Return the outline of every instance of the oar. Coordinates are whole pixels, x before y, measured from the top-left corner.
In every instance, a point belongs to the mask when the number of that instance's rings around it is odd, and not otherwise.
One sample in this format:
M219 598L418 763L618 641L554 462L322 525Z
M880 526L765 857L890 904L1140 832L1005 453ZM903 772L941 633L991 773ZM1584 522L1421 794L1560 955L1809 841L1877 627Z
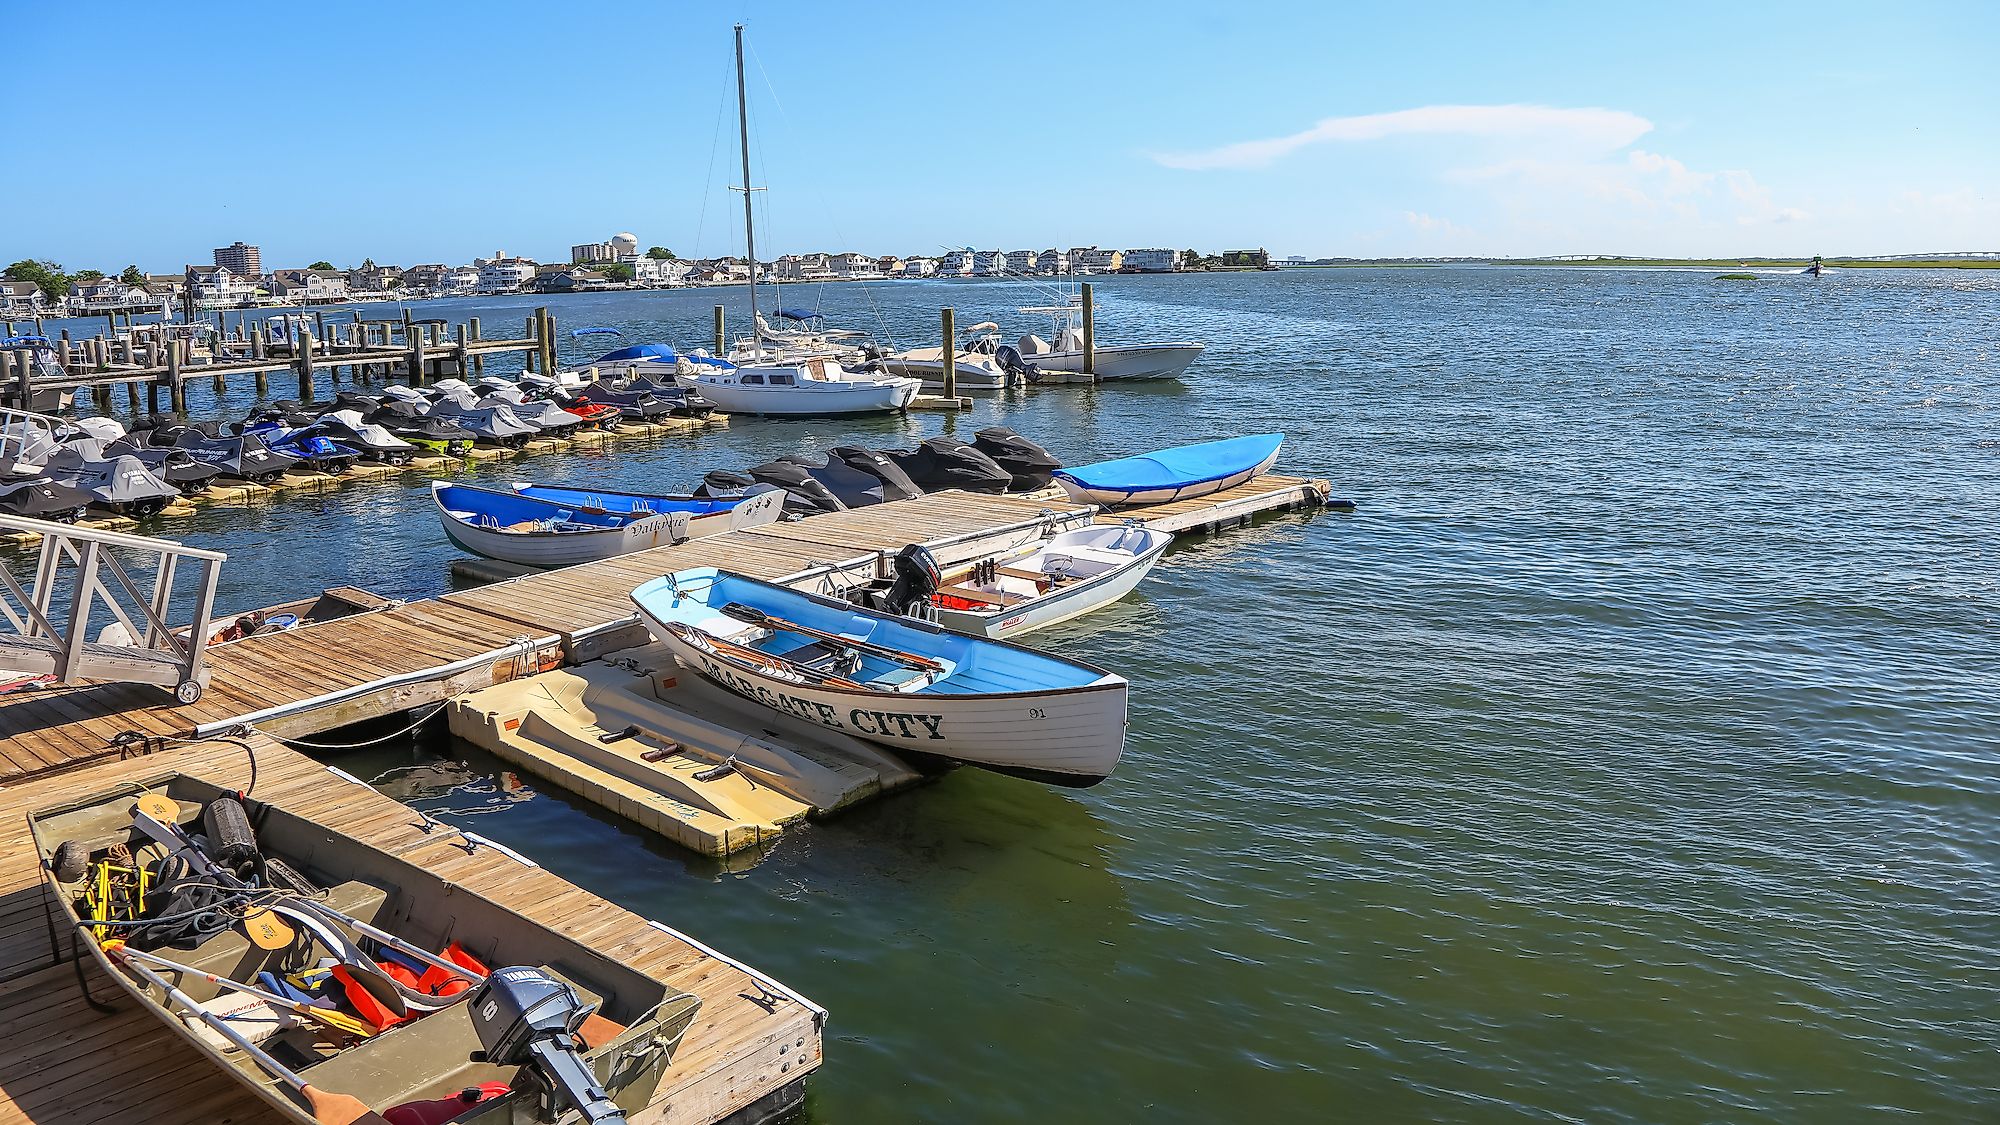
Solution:
M802 625L779 618L742 603L732 603L721 608L723 614L737 620L775 630L792 632L836 643L912 666L929 672L942 673L945 669L944 665L933 659Z
M818 671L797 662L747 646L733 643L681 622L670 622L667 626L669 632L677 636L692 647L700 648L705 647L733 660L751 665L766 664L777 665L810 679L818 684L846 689L869 690L866 685L841 677Z
M124 957L136 957L156 967L184 975L198 977L220 987L240 992L322 1023L331 1028L351 1035L366 1037L375 1034L374 1028L346 1014L300 1002L269 991L166 959L155 954L131 948L122 941L105 942L107 953L114 950Z
M121 945L107 949L109 955L162 991L187 1014L197 1017L253 1060L273 1077L285 1083L307 1102L318 1125L388 1125L387 1120L353 1096L318 1089L257 1046L221 1018L200 1008L192 999L154 971L127 955L129 951Z

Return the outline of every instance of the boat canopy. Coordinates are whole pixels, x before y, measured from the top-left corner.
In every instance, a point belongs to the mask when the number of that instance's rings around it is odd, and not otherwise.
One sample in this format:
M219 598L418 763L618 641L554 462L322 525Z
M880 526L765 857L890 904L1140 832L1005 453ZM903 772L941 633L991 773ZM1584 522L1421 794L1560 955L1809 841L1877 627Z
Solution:
M46 336L32 335L12 336L0 341L0 347L13 348L32 347L30 346L49 347L53 345Z
M664 362L673 362L678 358L672 347L662 344L638 344L614 350L603 355L596 362L601 363L655 359Z
M776 310L776 315L789 320L798 321L804 321L814 319L820 315L816 312L799 308L781 308Z
M606 327L584 327L571 330L572 338L594 335L609 335L616 336L621 334L618 329Z

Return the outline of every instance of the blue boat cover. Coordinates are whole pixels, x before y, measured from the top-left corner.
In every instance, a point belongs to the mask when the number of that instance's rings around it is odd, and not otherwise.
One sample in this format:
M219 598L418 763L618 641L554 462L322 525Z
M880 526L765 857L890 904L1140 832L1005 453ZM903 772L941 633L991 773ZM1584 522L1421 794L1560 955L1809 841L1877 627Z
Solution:
M665 344L640 344L617 349L598 358L597 363L655 359L665 362L674 362L677 357L673 349Z
M589 335L620 335L619 330L607 327L585 327L572 330L571 334L573 338Z
M1172 448L1142 455L1058 470L1054 474L1092 490L1134 492L1185 487L1220 480L1255 467L1274 455L1285 437L1280 433L1247 436Z
M15 348L34 346L52 346L50 340L46 336L32 335L12 336L0 341L0 347Z
M776 311L776 315L786 319L797 321L809 320L819 316L816 312L799 308L781 308Z

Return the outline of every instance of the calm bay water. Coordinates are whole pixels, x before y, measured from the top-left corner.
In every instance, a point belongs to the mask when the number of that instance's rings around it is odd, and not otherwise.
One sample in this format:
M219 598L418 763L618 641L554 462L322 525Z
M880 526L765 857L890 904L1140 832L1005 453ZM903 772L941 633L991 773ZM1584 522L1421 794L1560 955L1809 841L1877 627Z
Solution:
M1703 272L1441 269L1102 279L1103 337L1207 340L1186 386L1050 389L988 400L972 415L847 424L742 422L726 432L492 469L486 475L684 486L705 469L856 440L884 446L1002 421L1075 461L1272 428L1290 435L1281 469L1330 477L1358 512L1269 519L1248 530L1187 542L1124 604L1036 639L1133 677L1131 741L1118 776L1087 792L1059 792L970 770L796 833L737 871L692 859L440 738L333 759L362 776L403 764L386 789L524 851L569 879L749 960L830 1008L826 1067L813 1079L810 1119L824 1123L1319 1120L1827 1121L2000 1119L1994 950L2000 942L2000 687L1993 546L2000 534L2000 275L1888 270L1724 283ZM223 605L255 606L342 582L410 598L447 590L450 557L414 478L256 510L210 511L168 533L231 551ZM1030 287L982 282L843 287L785 297L915 344L934 332L938 305L1021 329ZM560 298L562 326L614 325L631 339L705 340L713 292ZM506 323L536 301L426 305L427 314Z

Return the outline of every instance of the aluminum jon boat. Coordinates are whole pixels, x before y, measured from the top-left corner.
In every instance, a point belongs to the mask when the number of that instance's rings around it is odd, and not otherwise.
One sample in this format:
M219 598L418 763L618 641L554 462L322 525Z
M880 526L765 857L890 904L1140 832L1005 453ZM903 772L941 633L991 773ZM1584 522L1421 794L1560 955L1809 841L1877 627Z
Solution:
M1054 471L1054 479L1075 500L1113 507L1150 505L1200 497L1244 483L1269 469L1276 460L1284 435L1272 433L1183 446L1136 456Z
M931 755L1037 781L1074 787L1091 786L1110 774L1123 752L1128 681L1100 669L997 640L976 637L710 568L697 568L651 580L633 591L632 599L656 636L695 674L766 708L896 750Z
M556 567L595 561L735 529L774 522L782 512L784 493L778 490L740 497L698 499L648 512L608 510L604 507L540 499L514 492L437 482L433 484L433 499L446 535L458 547L478 555L531 566Z

